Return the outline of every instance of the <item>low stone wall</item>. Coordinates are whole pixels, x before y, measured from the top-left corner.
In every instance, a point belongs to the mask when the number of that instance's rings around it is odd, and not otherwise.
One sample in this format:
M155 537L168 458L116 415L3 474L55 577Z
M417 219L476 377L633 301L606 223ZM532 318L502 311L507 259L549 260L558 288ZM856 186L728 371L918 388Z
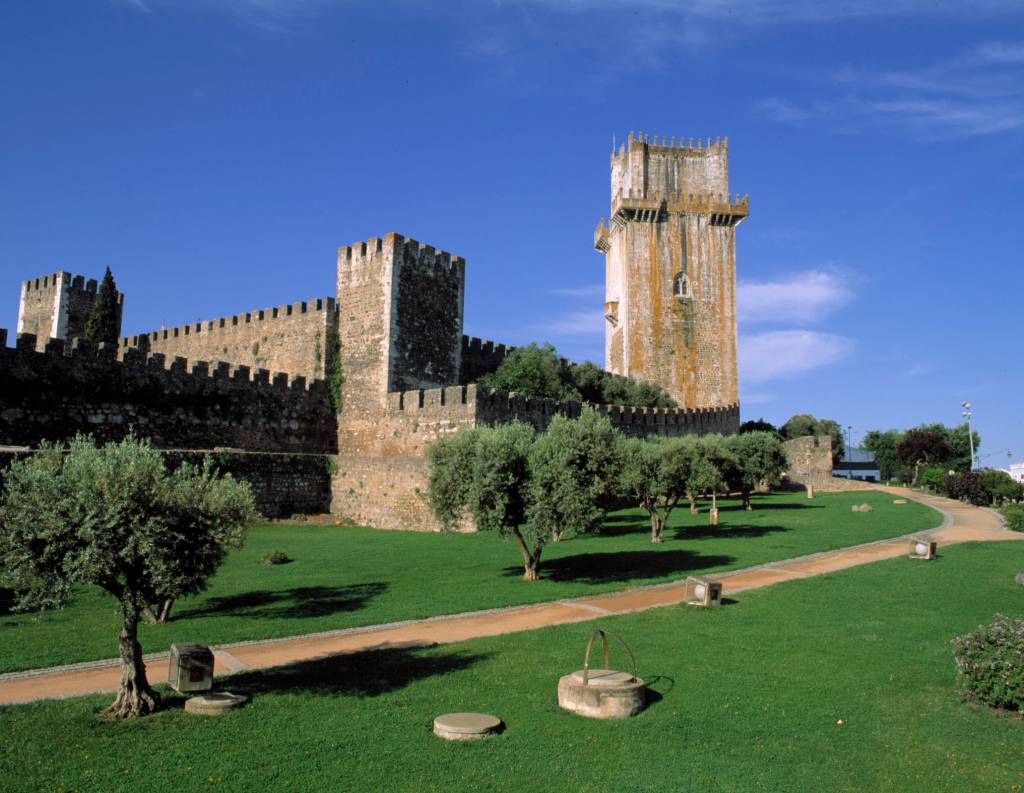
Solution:
M338 449L342 452L332 486L332 513L354 523L388 529L441 530L427 502L429 467L427 455L430 444L441 436L476 426L495 426L519 419L543 432L556 415L578 416L583 408L580 403L531 398L472 385L389 393L383 403L346 407L340 418ZM714 410L653 409L613 406L593 406L625 435L637 437L736 432L738 428L738 406Z
M255 453L219 450L167 450L162 453L169 468L174 470L184 462L199 466L208 455L219 471L251 485L258 511L267 518L285 518L295 514L319 514L330 512L331 478L337 464L336 459L331 455ZM4 473L13 460L37 453L31 451L0 451L0 489L3 485Z
M804 488L810 483L816 492L838 492L871 490L870 486L863 482L832 476L833 466L831 439L829 435L797 437L784 443L790 467L784 474L784 482L795 488Z

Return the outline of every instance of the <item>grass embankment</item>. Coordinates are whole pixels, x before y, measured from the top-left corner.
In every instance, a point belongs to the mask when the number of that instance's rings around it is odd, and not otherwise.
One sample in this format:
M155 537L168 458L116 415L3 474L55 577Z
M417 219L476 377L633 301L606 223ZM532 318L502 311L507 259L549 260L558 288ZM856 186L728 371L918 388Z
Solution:
M212 644L292 635L585 595L752 565L875 540L940 525L941 515L919 504L893 505L890 495L869 492L822 495L810 501L802 494L777 494L755 498L756 510L745 513L736 502L722 502L720 527L710 528L706 509L694 517L685 507L674 512L662 545L651 545L646 518L636 510L610 516L603 534L546 546L538 583L521 582L522 567L516 545L491 534L456 535L334 527L266 525L255 528L243 549L232 555L204 594L178 602L168 625L142 625L139 636L145 652L165 651L172 642L198 641ZM82 589L67 609L41 614L5 614L0 617L0 672L115 657L119 619L116 601L97 589ZM281 566L262 566L259 560L278 547L295 561ZM851 513L851 504L872 503L873 513Z
M132 723L103 723L95 717L110 695L0 709L0 786L6 791L180 791L213 785L225 790L445 791L730 791L922 791L1015 791L1024 781L1024 724L958 702L949 640L1000 612L1024 613L1024 591L1012 578L1024 565L1024 543L951 546L934 563L898 559L737 595L736 602L711 611L680 606L601 621L631 644L654 694L647 711L626 722L591 721L558 710L554 696L558 676L581 666L584 644L594 622L419 650L394 650L343 656L232 678L231 688L255 693L249 708L215 719L188 716L178 708ZM506 732L481 744L441 742L429 732L434 715L458 710L483 710L505 719Z

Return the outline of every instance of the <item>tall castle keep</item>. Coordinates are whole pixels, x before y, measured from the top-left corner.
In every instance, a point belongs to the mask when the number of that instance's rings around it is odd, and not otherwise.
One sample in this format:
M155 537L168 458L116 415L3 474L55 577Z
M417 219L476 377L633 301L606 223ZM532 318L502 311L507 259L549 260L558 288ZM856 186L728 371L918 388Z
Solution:
M95 299L96 284L64 272L23 283L17 343L10 349L0 328L0 445L35 447L43 440L63 441L82 431L103 441L120 439L132 429L170 454L193 455L208 449L254 486L266 515L329 511L356 524L385 528L438 529L427 500L430 444L441 436L467 428L525 420L543 431L555 415L579 416L581 404L528 397L477 386L478 379L498 368L513 347L463 336L466 260L399 234L391 233L338 249L336 264L337 294L124 337L95 350L79 335ZM627 436L727 433L738 429L734 295L734 227L746 214L746 203L726 198L726 145L679 147L632 139L612 160L613 210L609 229L599 226L596 243L607 255L608 369L663 384L681 404L674 410L605 405L593 406Z
M608 371L659 384L686 409L729 408L738 406L735 292L735 228L748 214L748 197L728 196L728 141L685 143L630 134L628 142L611 156L611 211L607 228L601 220L595 233L595 247L606 257L605 332L605 367Z

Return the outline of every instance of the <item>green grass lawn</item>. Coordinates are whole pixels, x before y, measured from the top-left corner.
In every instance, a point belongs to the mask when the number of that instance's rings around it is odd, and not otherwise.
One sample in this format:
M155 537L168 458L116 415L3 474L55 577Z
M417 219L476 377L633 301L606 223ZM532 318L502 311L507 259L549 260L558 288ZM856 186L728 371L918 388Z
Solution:
M0 708L0 787L6 791L175 791L204 789L334 791L669 791L878 791L908 793L1015 791L1024 783L1024 724L958 702L949 639L1001 613L1024 614L1024 587L1013 584L1013 574L1024 568L1024 543L996 543L950 546L934 563L898 559L740 594L735 601L716 610L674 607L600 621L631 644L654 695L646 712L620 723L590 720L559 711L555 699L557 677L579 667L592 622L426 649L399 649L343 656L233 678L230 687L255 694L248 708L216 719L187 716L179 707L132 723L105 723L95 719L110 695ZM478 744L440 742L429 730L439 713L473 709L499 714L507 726L503 734Z
M143 626L139 635L145 652L165 651L172 642L197 641L211 644L284 636L571 597L680 578L690 573L722 571L893 536L940 525L941 515L919 504L893 505L890 495L869 492L822 495L810 501L801 493L757 497L755 511L745 513L736 502L722 502L720 527L709 528L707 510L693 517L686 508L675 511L661 545L651 545L646 518L636 510L611 515L602 535L547 545L541 565L542 581L525 584L516 545L491 534L459 535L316 526L264 525L253 530L244 548L232 555L204 594L178 602L168 625ZM40 614L0 614L0 672L115 657L120 622L115 600L97 589L82 589L68 609ZM295 561L271 568L259 563L275 547L283 550ZM851 504L871 502L873 513L851 513Z

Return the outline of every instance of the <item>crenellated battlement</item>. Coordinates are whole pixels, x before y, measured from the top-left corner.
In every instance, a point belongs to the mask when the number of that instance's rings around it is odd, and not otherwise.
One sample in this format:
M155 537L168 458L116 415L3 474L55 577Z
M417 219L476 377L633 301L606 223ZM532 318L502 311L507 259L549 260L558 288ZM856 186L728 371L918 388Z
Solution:
M223 361L190 360L181 356L170 356L157 352L147 352L136 347L120 347L102 343L96 347L83 338L74 339L69 345L63 339L49 338L41 351L36 349L37 339L34 334L17 334L14 348L7 348L8 330L0 327L0 356L9 356L13 353L23 357L17 362L31 367L43 357L106 361L127 367L214 380L226 380L234 383L289 390L302 393L327 391L326 381L320 379L309 381L303 376L238 365ZM13 363L12 358L0 358L0 367Z
M36 445L42 440L65 441L80 432L93 435L99 441L120 440L133 428L140 437L151 438L158 448L206 448L213 445L256 451L325 453L336 451L335 416L327 384L322 380L309 381L305 377L216 361L194 360L108 344L94 347L80 337L71 343L51 337L39 351L34 334L18 334L14 347L7 347L8 332L0 328L0 444Z
M710 151L727 153L728 147L728 137L716 137L713 143L710 135L706 139L698 136L695 140L692 136L687 139L683 136L678 136L678 143L676 136L661 136L660 143L657 135L652 136L647 133L639 132L635 134L631 131L628 136L627 142L621 145L617 150L612 152L612 158L624 157L631 149L642 147L648 148L675 149L694 156L704 156Z
M147 341L156 341L181 338L187 336L226 330L246 325L290 318L297 315L323 313L336 316L338 308L334 297L322 297L263 309L231 315L211 320L203 321L120 338L119 343L120 347L140 347Z
M638 407L584 403L533 397L514 392L487 388L474 383L458 386L389 393L386 398L386 411L393 416L426 414L435 419L446 412L452 417L471 408L475 410L475 424L493 426L517 419L532 424L539 430L544 430L556 414L578 418L585 404L609 419L614 426L625 434L636 436L659 435L673 436L688 434L733 433L738 425L739 405L699 409Z
M403 250L421 262L428 263L451 270L465 267L465 262L463 258L394 232L390 232L382 237L373 237L366 241L340 247L338 251L339 262L370 257L388 250Z

